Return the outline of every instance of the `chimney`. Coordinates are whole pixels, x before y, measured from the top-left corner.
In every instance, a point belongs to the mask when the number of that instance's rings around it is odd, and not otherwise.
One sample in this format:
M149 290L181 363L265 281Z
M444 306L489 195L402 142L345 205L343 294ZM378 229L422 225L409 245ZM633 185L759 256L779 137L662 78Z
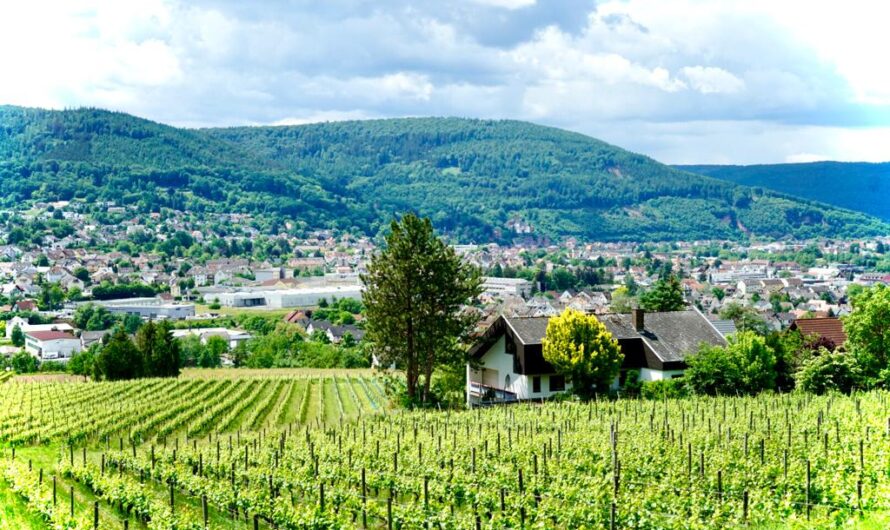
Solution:
M632 317L634 329L639 332L644 330L644 310L642 309L636 308L632 310Z

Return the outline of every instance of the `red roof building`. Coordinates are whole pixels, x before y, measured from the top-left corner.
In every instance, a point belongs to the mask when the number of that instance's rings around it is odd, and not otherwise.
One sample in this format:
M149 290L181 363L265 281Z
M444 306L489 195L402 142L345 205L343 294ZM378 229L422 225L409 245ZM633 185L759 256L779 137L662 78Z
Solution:
M63 331L49 330L51 331L35 331L26 333L26 335L31 337L39 341L46 341L64 339L78 340L75 336L67 332Z
M14 305L14 309L18 311L37 311L37 305L35 301L31 300L18 300Z
M847 336L844 330L843 323L839 318L833 317L823 317L821 318L808 318L796 319L790 326L790 330L799 330L804 337L811 336L815 336L827 343L826 346L833 350L844 345L846 341Z

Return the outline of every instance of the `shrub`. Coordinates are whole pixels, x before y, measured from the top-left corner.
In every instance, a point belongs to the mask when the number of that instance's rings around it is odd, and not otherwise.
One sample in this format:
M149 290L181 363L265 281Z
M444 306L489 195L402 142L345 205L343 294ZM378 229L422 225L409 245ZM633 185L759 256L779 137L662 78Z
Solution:
M703 345L697 354L691 356L687 359L688 369L685 375L689 388L697 393L711 395L746 394L754 394L760 391L774 388L776 379L776 357L773 349L768 346L764 338L752 331L742 331L731 337L726 347Z
M822 348L817 355L805 362L796 375L797 388L803 391L818 394L823 394L830 391L838 391L847 394L862 384L862 371L853 355L843 352L832 352L826 349Z
M631 397L640 395L643 382L640 379L640 370L634 369L626 371L625 382L621 390L625 396Z
M674 399L688 396L688 390L685 382L682 377L674 379L668 379L642 382L640 392L641 397L645 399Z

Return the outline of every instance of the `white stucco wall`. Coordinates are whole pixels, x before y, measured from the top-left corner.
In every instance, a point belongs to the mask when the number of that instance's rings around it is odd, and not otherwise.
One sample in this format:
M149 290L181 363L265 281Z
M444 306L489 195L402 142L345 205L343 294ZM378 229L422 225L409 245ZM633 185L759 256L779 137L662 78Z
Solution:
M497 371L498 387L513 393L521 400L551 397L555 392L550 392L550 374L540 375L541 381L540 392L533 392L533 377L515 373L513 369L514 356L505 352L505 337L501 336L481 358L481 364L484 368ZM467 374L467 386L466 390L468 397L470 393L470 380L482 382L482 370L472 370L468 365ZM565 385L565 390L572 389L571 383L567 381ZM505 384L507 374L510 378L509 385Z
M672 377L676 375L681 375L685 372L682 370L666 370L666 371L647 368L641 368L639 381L655 381L674 378Z
M79 339L55 339L57 340L41 341L36 343L29 341L26 345L26 351L42 360L66 361L75 353L81 351L81 343Z

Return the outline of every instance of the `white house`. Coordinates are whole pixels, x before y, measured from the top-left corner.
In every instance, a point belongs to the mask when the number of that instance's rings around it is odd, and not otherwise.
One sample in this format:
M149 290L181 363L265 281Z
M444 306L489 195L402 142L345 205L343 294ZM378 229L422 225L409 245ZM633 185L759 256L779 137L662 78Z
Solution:
M41 361L54 361L67 362L74 353L81 351L81 343L80 339L69 333L64 331L32 331L25 334L25 348L27 352L36 357Z
M512 401L547 398L558 392L571 389L571 382L558 375L550 364L543 359L542 343L550 317L510 317L500 316L469 351L474 360L467 365L466 397L468 406L485 402ZM631 314L608 314L596 316L619 342L624 358L617 384L624 382L628 370L639 370L639 380L649 381L680 377L686 368L685 356L698 350L700 344L725 345L727 340L697 309L680 311L646 313L637 309Z

